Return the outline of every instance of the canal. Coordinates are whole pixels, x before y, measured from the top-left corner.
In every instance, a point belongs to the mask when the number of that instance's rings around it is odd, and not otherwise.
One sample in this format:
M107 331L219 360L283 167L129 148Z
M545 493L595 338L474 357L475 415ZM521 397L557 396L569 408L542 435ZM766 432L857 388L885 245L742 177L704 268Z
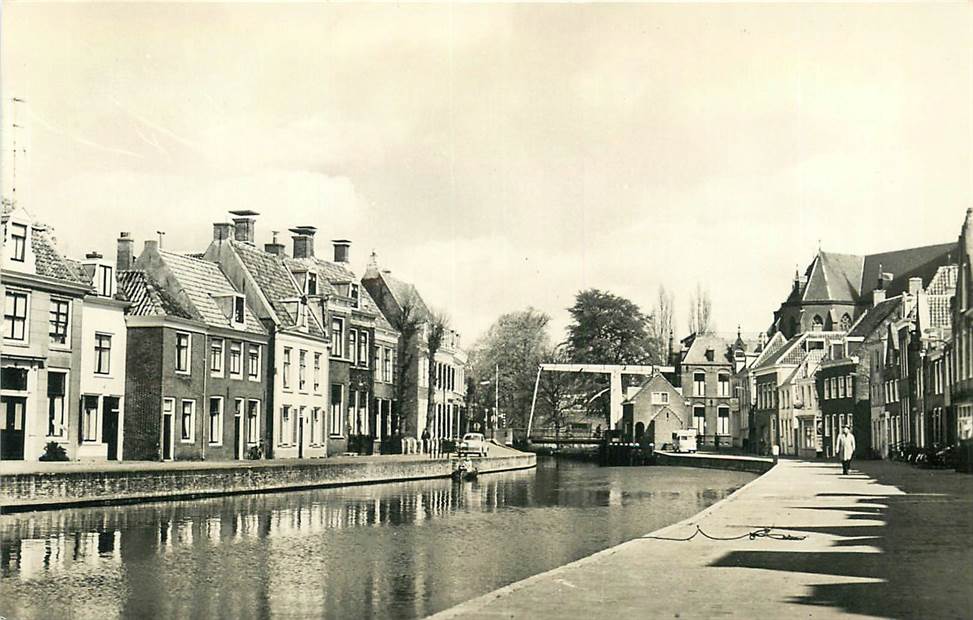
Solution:
M747 473L670 467L602 468L589 464L540 458L536 470L484 476L475 482L427 481L100 508L87 508L0 516L0 617L11 618L268 618L272 617L389 618L421 617L683 519L716 502L755 477Z

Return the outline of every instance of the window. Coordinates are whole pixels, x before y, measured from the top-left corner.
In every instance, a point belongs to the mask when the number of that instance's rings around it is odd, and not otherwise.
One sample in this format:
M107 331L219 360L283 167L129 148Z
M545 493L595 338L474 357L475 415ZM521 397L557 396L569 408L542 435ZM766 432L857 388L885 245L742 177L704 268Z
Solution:
M11 260L18 262L25 262L27 235L27 225L16 223L11 223L11 231L12 249Z
M696 406L694 409L694 424L698 434L701 436L705 434L705 411L704 407L700 406Z
M311 295L317 295L317 274L313 272L308 272L306 280L306 294L310 296Z
M845 388L846 388L844 377L836 377L837 385L837 398L846 398L846 392Z
M354 305L353 307L358 308L360 307L360 294L359 285L356 283L352 283L350 286L350 295L353 301Z
M303 440L299 433L299 428L303 420L306 419L306 406L301 406L298 410L296 417L292 425L292 445L297 445Z
M320 393L320 381L321 359L321 354L315 351L313 359L313 373L312 377L313 385L313 391L316 393Z
M82 400L82 441L91 443L99 441L98 432L98 423L99 397L92 395L85 395Z
M717 421L718 425L717 430L717 434L722 435L729 435L730 433L729 429L730 411L728 407L719 407Z
M846 313L841 316L840 322L840 331L848 331L851 326L852 320L849 314Z
M231 342L230 346L229 363L229 371L231 376L236 377L242 376L242 342Z
M332 321L332 335L331 352L334 357L338 358L343 357L344 327L344 320L335 317Z
M287 441L291 434L291 427L293 423L291 415L291 407L283 404L281 412L280 438L279 443L281 445L287 445Z
M311 426L311 436L314 443L319 445L324 443L324 427L323 420L320 408L316 407L312 409Z
M112 336L108 334L95 334L95 374L108 375L110 372L111 346Z
M358 330L351 328L353 329L349 329L349 344L348 348L349 358L352 364L354 365L358 364L357 359L358 349L357 345L358 337Z
M391 348L385 348L384 351L383 374L383 380L387 383L392 383L393 379L393 352Z
M342 436L344 427L343 420L343 386L339 384L332 384L331 387L329 431L329 434L333 436Z
M211 374L217 376L221 376L223 372L224 342L222 339L211 339L210 358L210 364Z
M282 384L283 389L289 389L290 385L291 363L291 348L284 348L283 351Z
M361 331L359 337L359 346L358 363L367 369L369 365L369 335L366 331Z
M183 400L181 404L180 437L181 441L185 443L193 443L195 436L195 419L196 400Z
M223 441L223 425L222 421L223 417L223 397L211 397L209 403L209 445L222 445Z
M822 317L818 315L815 315L812 320L812 329L816 331L821 331L824 325Z
M60 437L64 435L65 431L65 403L67 374L63 372L48 371L48 382L47 390L48 402L48 425L47 436L52 437Z
M190 371L190 354L191 338L189 333L176 333L176 359L175 372L188 374Z
M303 349L299 351L299 373L298 377L299 381L299 390L303 391L306 390L307 358L307 351Z
M50 312L50 328L49 335L51 344L64 345L68 343L68 333L70 304L68 300L55 299L51 299Z
M234 299L234 310L233 319L236 324L241 325L245 324L245 300L243 296L237 295Z
M651 398L652 404L657 405L665 405L669 404L669 392L653 392Z
M259 401L250 399L247 403L247 444L254 445L259 442Z
M4 325L3 338L12 340L25 341L27 336L26 331L28 297L27 293L7 290L5 296Z
M694 390L693 394L696 396L703 396L705 392L705 372L696 372L693 374Z
M730 378L728 374L720 374L718 378L718 396L723 397L730 397Z
M250 344L248 351L248 377L252 380L259 380L260 376L260 345Z
M106 265L98 265L97 269L98 273L97 286L97 294L104 297L111 297L114 293L114 280L113 267Z

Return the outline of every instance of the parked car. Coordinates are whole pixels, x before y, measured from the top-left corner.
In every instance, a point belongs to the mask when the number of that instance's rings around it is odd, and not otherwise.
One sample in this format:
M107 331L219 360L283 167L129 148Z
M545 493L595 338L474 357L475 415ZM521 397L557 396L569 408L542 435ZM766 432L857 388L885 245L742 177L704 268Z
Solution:
M482 433L466 433L458 445L457 450L457 454L461 456L466 455L475 454L485 458L488 450L487 443Z

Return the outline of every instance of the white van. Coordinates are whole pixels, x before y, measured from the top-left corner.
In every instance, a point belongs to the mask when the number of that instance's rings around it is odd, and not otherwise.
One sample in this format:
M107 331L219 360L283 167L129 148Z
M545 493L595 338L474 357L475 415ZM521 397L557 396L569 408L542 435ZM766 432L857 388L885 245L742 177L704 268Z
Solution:
M673 432L672 437L673 452L684 452L693 453L697 452L697 433L696 429L684 429Z

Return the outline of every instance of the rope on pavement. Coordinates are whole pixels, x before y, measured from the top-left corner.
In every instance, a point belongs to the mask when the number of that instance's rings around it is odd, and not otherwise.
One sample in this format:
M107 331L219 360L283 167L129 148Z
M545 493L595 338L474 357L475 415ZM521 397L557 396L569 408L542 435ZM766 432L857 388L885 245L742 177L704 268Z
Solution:
M805 540L808 536L802 536L776 532L771 528L767 527L757 529L737 536L725 537L718 537L710 535L703 531L697 523L695 532L688 537L680 538L647 535L642 538L679 542L687 542L699 535L711 540L718 541L732 541L745 539L754 540L760 538L768 538L776 540L789 541L800 541Z

